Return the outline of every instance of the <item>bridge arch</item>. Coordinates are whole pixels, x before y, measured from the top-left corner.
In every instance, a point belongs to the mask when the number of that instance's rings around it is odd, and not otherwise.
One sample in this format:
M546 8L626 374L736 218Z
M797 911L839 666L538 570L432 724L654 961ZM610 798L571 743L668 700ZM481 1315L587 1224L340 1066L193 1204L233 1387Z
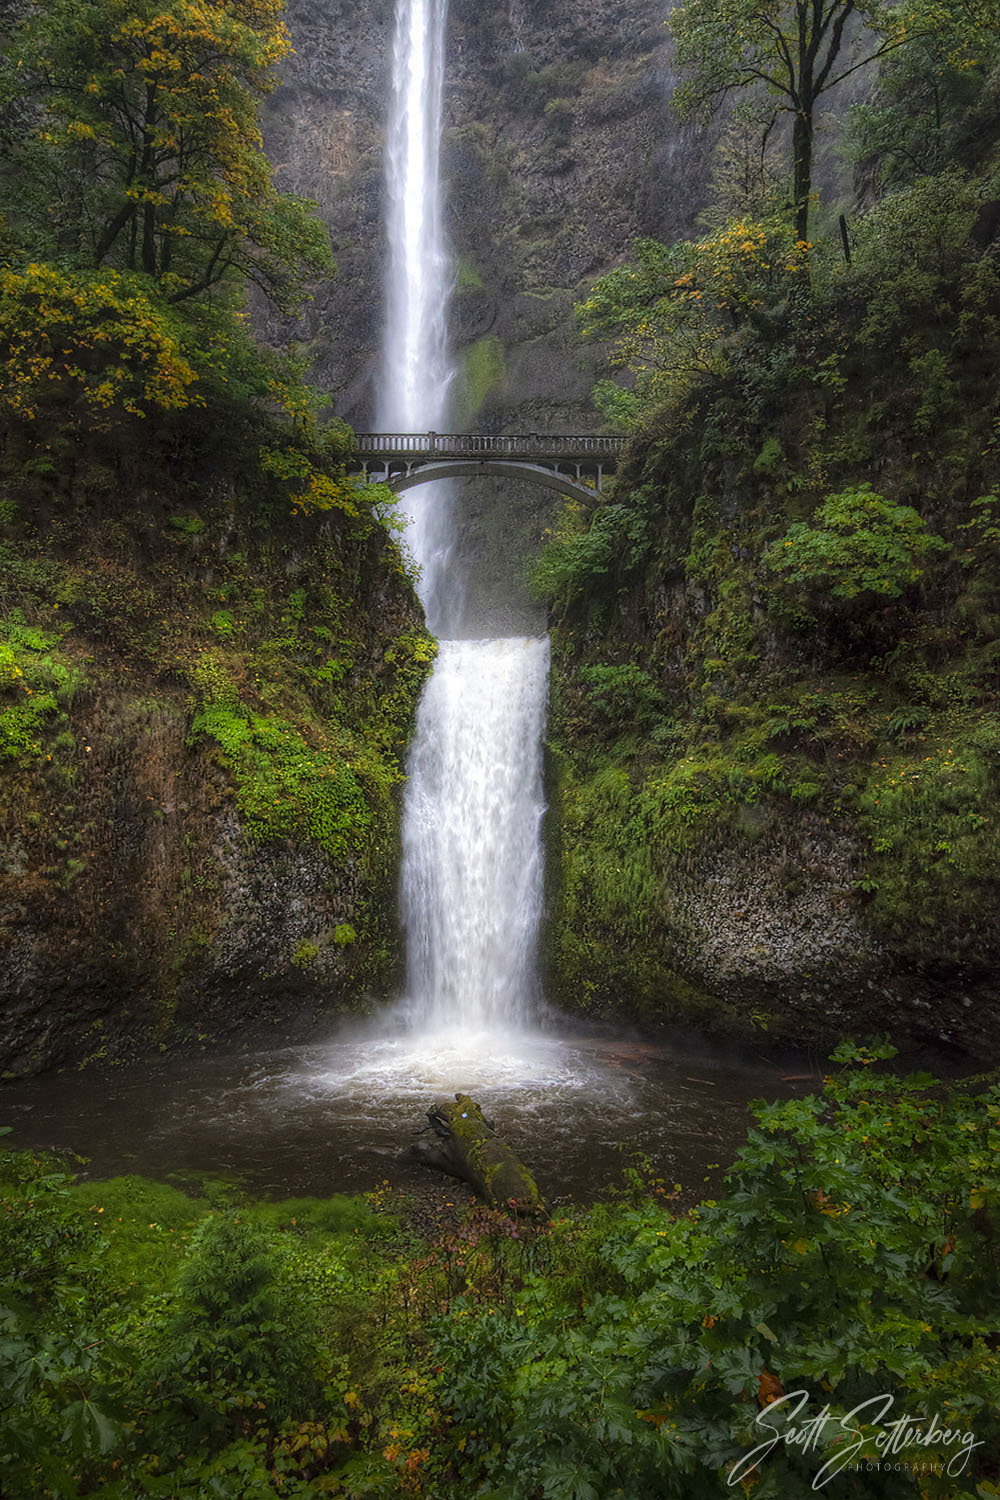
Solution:
M369 474L370 480L386 483L397 494L423 483L431 481L494 475L536 483L593 506L601 497L598 490L553 469L526 462L495 460L466 461L451 459L440 462L428 462L410 470L384 476L374 473Z

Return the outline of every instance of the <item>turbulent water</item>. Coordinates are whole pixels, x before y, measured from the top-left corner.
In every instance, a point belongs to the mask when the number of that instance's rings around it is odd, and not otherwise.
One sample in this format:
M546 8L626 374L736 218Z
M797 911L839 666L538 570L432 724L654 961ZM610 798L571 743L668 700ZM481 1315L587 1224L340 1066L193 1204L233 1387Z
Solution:
M404 815L403 917L408 935L408 992L415 1019L432 1028L455 1022L469 1029L521 1023L532 1015L535 1000L536 944L544 884L540 832L544 809L541 756L548 663L548 640L443 641L437 666L421 700Z

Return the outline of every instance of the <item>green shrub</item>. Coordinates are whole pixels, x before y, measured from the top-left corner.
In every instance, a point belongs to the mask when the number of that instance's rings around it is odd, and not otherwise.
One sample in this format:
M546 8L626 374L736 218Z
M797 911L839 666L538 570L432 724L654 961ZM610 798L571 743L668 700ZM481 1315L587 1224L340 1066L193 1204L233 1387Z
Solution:
M561 511L556 527L529 571L529 584L535 595L542 599L566 601L580 592L597 587L612 569L630 570L641 566L650 551L646 517L638 510L619 504L601 506L589 517L581 502L571 501Z
M306 1412L319 1390L305 1308L293 1297L284 1274L284 1246L279 1236L242 1214L234 1212L207 1216L193 1234L178 1281L175 1304L156 1357L157 1377L166 1395L205 1404L226 1420L259 1402L277 1417Z
M892 1048L856 1049L849 1043L834 1056L862 1066L828 1079L822 1095L754 1107L756 1122L727 1177L724 1196L678 1217L653 1200L557 1224L548 1275L528 1277L512 1312L464 1300L438 1328L437 1357L444 1365L442 1395L465 1449L465 1489L521 1500L540 1495L594 1499L623 1493L633 1500L718 1500L743 1490L769 1500L819 1489L824 1463L844 1499L911 1493L912 1480L884 1474L886 1427L901 1414L963 1430L981 1458L997 1449L1000 1364L992 1334L998 1270L988 1215L1000 1201L1000 1088L945 1093L926 1075L900 1079L878 1073L874 1064ZM920 1477L921 1494L954 1500L986 1495L966 1454L965 1465ZM910 1439L898 1458L951 1462L956 1444L922 1445ZM829 1421L810 1448L793 1434L825 1410ZM883 1463L881 1471L845 1467L851 1457ZM755 1467L748 1455L776 1433L777 1437ZM855 1420L848 1415L865 1400L876 1404Z
M809 523L797 522L763 554L764 567L790 588L810 601L854 601L862 597L869 602L897 598L923 576L923 565L931 555L949 550L945 540L926 531L925 522L912 507L893 504L864 484L827 497Z

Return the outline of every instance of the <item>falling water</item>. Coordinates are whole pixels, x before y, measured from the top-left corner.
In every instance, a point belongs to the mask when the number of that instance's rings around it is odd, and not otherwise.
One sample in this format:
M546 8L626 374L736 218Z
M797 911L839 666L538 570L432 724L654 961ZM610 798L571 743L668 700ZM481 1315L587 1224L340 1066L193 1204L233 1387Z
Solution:
M692 1066L655 1044L543 1035L528 1024L536 1014L535 953L542 900L541 743L547 688L547 639L445 640L419 709L404 812L402 904L408 940L410 1029L401 1028L399 1010L326 1044L231 1059L209 1058L106 1075L88 1069L53 1089L49 1080L3 1085L4 1115L19 1129L19 1144L84 1150L98 1172L238 1172L265 1193L320 1192L364 1187L385 1174L414 1187L399 1148L433 1095L468 1089L500 1120L515 1147L529 1153L543 1185L589 1197L617 1176L623 1145L658 1157L665 1177L700 1185L706 1168L743 1134L742 1101L789 1085L721 1071L705 1056ZM381 422L386 430L426 430L446 426L450 372L444 333L449 275L441 228L438 145L446 0L398 0L389 173L391 264ZM420 590L431 627L446 637L460 615L461 599L450 557L454 531L447 492L427 484L407 492L407 508L417 505L409 542L423 570Z
M409 989L422 1022L438 1027L460 1018L465 1026L487 1028L528 1019L534 998L536 941L543 880L540 827L544 809L540 749L548 666L548 640L445 641L421 705L417 737L413 748L404 827L403 915L409 938Z
M541 819L544 811L541 758L548 671L548 639L445 640L419 708L403 820L402 910L408 945L409 1015L422 1030L483 1034L526 1021L535 1007L536 944L542 903ZM384 430L423 431L446 428L451 371L447 346L447 304L452 276L443 236L439 155L446 0L397 0L388 165L390 267L380 421ZM453 555L454 527L449 487L429 483L407 493L410 545L421 570L420 592L430 626L441 636L455 636L463 599Z
M398 0L393 55L393 85L387 156L389 271L387 284L384 364L377 420L381 431L424 432L446 430L452 369L447 345L447 306L453 278L442 226L440 164L442 86L447 0ZM437 633L448 632L461 604L451 573L453 533L451 485L424 484L408 495L409 544L421 571L421 597L430 627Z

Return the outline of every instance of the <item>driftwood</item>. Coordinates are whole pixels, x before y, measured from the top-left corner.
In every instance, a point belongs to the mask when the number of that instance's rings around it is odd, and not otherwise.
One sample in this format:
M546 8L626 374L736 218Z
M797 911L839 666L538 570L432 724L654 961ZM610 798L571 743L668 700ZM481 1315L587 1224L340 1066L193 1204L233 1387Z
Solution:
M490 1206L526 1216L544 1217L547 1210L532 1175L484 1116L481 1107L467 1095L458 1093L454 1102L439 1102L426 1112L436 1138L433 1143L420 1143L412 1149L426 1165L466 1181L481 1199Z

